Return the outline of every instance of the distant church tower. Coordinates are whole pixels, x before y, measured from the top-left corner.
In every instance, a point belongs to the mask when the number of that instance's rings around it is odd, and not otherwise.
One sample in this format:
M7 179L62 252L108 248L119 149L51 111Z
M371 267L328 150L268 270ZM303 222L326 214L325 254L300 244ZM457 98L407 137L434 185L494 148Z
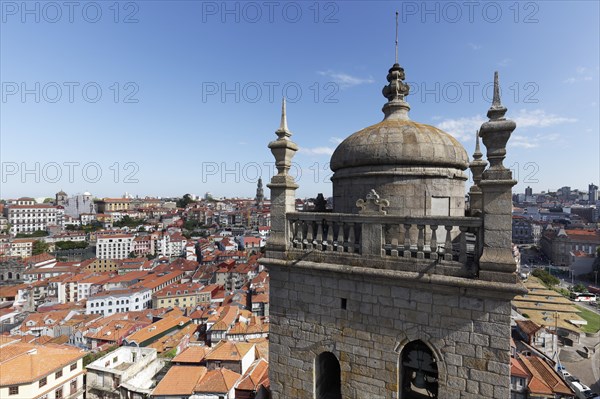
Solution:
M67 200L68 200L68 196L67 193L62 190L55 194L55 205L58 206L66 206Z
M259 177L258 181L257 186L255 201L256 206L259 210L263 208L264 200L264 191L263 187L262 178Z
M434 127L409 120L408 89L403 68L396 62L388 73L383 95L387 98L382 121L349 136L336 149L331 159L334 202L332 212L296 212L294 207L296 184L290 173L291 161L298 147L290 138L284 101L280 128L276 131L277 139L268 144L276 160L277 173L270 181L272 226L263 264L270 270L270 379L273 399L410 398L510 398L510 299L526 291L519 282L511 249L511 199L514 182L510 170L503 165L507 142L517 125L504 117L507 110L500 102L498 79L494 76L494 100L487 114L489 119L479 130L474 160L470 162L464 148L454 137ZM464 199L467 167L472 169L476 183L470 190L474 198L467 216ZM487 162L479 150L479 137L487 149Z

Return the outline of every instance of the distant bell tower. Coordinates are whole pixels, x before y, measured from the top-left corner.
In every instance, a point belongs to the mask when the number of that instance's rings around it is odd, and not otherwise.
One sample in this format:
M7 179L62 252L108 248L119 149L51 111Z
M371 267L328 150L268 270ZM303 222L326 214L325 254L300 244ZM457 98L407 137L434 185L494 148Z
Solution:
M259 177L257 185L255 201L256 206L259 210L263 208L264 200L264 192L263 187L262 178Z
M66 206L67 200L68 200L68 196L67 193L62 190L55 194L55 205L58 206Z
M404 70L396 60L386 77L384 119L347 137L336 149L331 160L334 202L332 212L297 212L294 207L297 184L289 173L291 161L298 147L291 139L284 106L281 125L269 146L275 158L278 173L270 180L272 229L261 263L270 271L270 379L273 398L359 399L460 398L510 398L510 330L511 298L526 292L519 280L511 248L512 173L503 165L507 142L517 125L505 117L506 109L501 103L497 72L494 77L494 100L476 138L475 158L471 163L464 148L453 136L435 127L410 121ZM470 166L478 178L471 192L476 199L468 212L465 208L466 171ZM487 150L485 162L479 148L479 138Z

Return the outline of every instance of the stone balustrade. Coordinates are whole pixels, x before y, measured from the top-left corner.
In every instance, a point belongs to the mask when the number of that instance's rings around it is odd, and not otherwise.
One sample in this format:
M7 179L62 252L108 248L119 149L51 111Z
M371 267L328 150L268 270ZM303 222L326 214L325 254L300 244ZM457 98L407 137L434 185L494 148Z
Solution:
M441 216L415 217L329 213L291 212L286 215L288 226L288 252L315 252L345 254L352 254L360 256L379 257L387 259L420 259L441 262L448 261L471 265L476 263L481 253L481 234L482 220L477 217L445 217Z

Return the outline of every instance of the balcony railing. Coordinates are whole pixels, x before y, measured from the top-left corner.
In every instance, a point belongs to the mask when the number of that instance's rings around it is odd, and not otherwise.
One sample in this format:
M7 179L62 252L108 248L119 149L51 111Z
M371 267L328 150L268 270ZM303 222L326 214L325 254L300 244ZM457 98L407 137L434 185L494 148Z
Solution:
M395 259L419 259L440 262L458 262L464 265L476 263L481 253L481 235L482 219L473 217L445 217L441 216L409 217L386 215L372 215L325 213L294 212L287 214L288 230L288 251L293 252L331 254L350 254L361 256L380 257L386 260Z

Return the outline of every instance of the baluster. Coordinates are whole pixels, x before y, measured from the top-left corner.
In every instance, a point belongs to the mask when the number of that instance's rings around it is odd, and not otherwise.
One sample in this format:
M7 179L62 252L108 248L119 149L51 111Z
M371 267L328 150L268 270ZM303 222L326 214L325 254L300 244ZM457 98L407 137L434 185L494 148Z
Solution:
M354 223L349 222L351 223L348 223L349 228L348 237L348 245L347 252L352 253L356 252L355 251L355 240L356 242L355 236L355 232L354 227L355 229Z
M304 230L306 223L305 221L299 221L298 231L299 231L300 248L303 249L307 248L306 247L306 237L304 231Z
M391 256L396 257L398 257L399 253L398 248L398 242L399 244L398 236L395 237L391 239ZM397 228L400 226L395 226L393 227Z
M314 232L313 230L314 226L312 221L308 221L306 222L307 228L307 233L306 237L307 243L307 249L312 250L314 246Z
M411 224L404 224L404 233L405 237L404 242L404 250L403 257L406 258L410 258L411 256L411 244L412 246L410 235Z
M462 264L466 264L467 258L466 237L466 232L468 228L465 226L459 226L460 234L460 247L459 260Z
M438 227L437 225L431 225L430 227L431 231L430 248L430 259L435 260L439 259L438 258L437 247L437 235L436 231Z
M345 241L344 242L345 236L344 232L345 224L341 221L338 225L338 229L335 241L336 241L337 247L338 248L336 248L338 252L342 252L344 251Z
M317 231L315 241L315 248L318 250L323 250L323 222L322 220L318 220L317 222L316 220L317 227Z
M298 221L296 220L291 220L291 243L293 248L297 248L297 233Z
M446 232L446 237L444 247L444 259L447 260L452 260L453 258L452 251L451 232L453 227L451 226L446 225L445 227L444 225Z
M327 231L325 239L325 243L323 245L323 250L329 250L329 251L333 250L333 232L334 226L332 221L328 222L327 223Z
M418 230L417 247L417 258L420 259L424 259L424 254L423 250L424 246L424 230L425 226L420 224L418 225L417 226Z

